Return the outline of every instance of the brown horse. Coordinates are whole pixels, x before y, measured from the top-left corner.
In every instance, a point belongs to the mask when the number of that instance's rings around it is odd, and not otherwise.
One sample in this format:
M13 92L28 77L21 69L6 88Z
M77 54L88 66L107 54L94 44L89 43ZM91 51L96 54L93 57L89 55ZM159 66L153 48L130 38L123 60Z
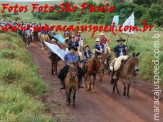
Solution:
M126 61L122 60L121 63L120 69L117 71L116 76L117 76L116 79L113 80L113 74L112 77L112 84L114 84L113 87L113 94L115 90L115 88L117 89L117 93L120 95L119 89L118 88L117 83L120 77L122 80L122 82L124 87L124 91L123 96L125 96L126 94L126 87L127 89L127 96L129 97L129 91L131 83L132 80L133 82L134 75L135 77L138 73L139 69L138 64L139 66L139 59L136 57L140 54L138 52L135 56L135 53L133 53L133 56L128 58Z
M51 63L52 69L51 67L52 75L54 74L54 71L57 76L57 71L58 61L62 60L61 59L60 56L59 58L57 54L56 56L56 54L51 52L51 58L50 56Z
M91 89L91 85L93 85L93 90L92 88L93 93L95 91L94 89L96 77L96 76L99 72L100 78L101 83L103 81L104 71L104 66L102 61L101 56L97 56L99 57L93 57L88 59L86 63L84 68L85 72L85 77L84 75L85 80L84 78L85 85L88 91L92 90ZM93 77L93 84L91 83L90 78L92 75ZM89 88L87 84L87 83L87 79L89 83Z
M49 41L49 37L48 34L41 34L41 32L39 32L38 35L39 40L40 40L43 51L45 48L45 43L43 42L48 41Z
M73 107L75 107L75 104L76 92L78 88L78 81L77 72L78 74L77 67L77 63L75 63L75 64L70 62L69 66L69 70L66 77L64 81L65 81L65 87L67 99L67 104L70 105L71 101L71 94L73 91Z

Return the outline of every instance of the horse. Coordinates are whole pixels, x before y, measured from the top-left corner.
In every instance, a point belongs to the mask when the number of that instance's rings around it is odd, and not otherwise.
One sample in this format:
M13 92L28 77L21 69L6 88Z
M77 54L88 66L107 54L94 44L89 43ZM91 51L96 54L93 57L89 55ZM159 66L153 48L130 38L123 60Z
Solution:
M91 85L93 85L93 87L92 91L95 92L95 87L94 89L95 84L96 76L99 72L100 77L100 81L103 82L104 70L104 66L102 61L102 57L100 56L96 56L98 57L92 57L88 59L84 67L85 74L84 78L85 86L89 92L90 90L91 92ZM92 75L93 77L93 83L91 83L90 78ZM88 79L89 84L89 88L87 84L87 79Z
M55 71L56 76L57 74L57 69L58 61L62 60L61 59L59 56L54 53L51 52L51 58L50 56L51 63L51 67L52 65L51 70L53 76L54 72Z
M24 33L24 39L25 43L27 46L28 47L29 47L31 40L32 42L31 37L31 33Z
M138 56L140 53L138 52L135 56L135 54L134 52L132 57L129 57L125 60L123 60L122 58L120 67L116 74L117 77L114 79L113 80L113 76L112 74L111 82L113 85L113 94L115 90L116 87L117 90L117 92L120 96L120 94L117 84L118 81L121 77L124 89L123 96L126 96L126 87L127 89L127 96L130 97L129 92L131 83L133 80L134 76L138 75L139 67L138 68L139 64L139 61Z
M45 47L46 47L44 42L47 41L49 41L49 37L48 34L41 34L41 32L39 32L38 35L38 37L41 43L42 48L44 51Z
M66 77L64 81L65 83L65 87L67 99L67 105L70 106L71 100L71 94L73 91L73 107L75 107L76 92L78 88L78 79L77 74L78 76L77 72L78 73L77 67L77 63L71 63L70 61L69 66L69 70Z

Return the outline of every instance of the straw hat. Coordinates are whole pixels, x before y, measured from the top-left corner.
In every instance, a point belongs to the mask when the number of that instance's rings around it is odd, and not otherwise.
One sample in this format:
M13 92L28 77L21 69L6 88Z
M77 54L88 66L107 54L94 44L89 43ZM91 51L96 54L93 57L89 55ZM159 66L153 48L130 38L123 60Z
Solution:
M54 42L57 40L53 39L50 41Z
M100 39L98 38L97 37L96 42L100 42Z
M104 33L100 33L100 36L105 36L105 34Z

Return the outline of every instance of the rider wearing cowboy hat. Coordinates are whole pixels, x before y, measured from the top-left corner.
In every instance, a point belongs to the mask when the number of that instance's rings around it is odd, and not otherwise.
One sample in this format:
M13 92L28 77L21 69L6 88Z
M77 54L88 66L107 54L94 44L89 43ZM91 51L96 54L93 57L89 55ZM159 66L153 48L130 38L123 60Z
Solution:
M75 37L76 41L79 42L81 40L83 40L83 36L82 38L81 33L83 31L78 31L78 33Z
M64 63L65 61L66 65L63 69L61 69L59 74L58 77L61 81L62 86L61 89L65 89L65 85L64 80L66 77L69 69L69 65L67 65L71 62L72 63L77 63L78 61L78 56L75 52L77 51L77 48L73 46L72 46L70 47L69 48L70 52L66 54L64 58ZM82 82L83 81L79 79L82 79L83 74L84 76L84 72L78 65L77 69L78 67L78 74L79 84L79 88L83 87L81 86Z
M126 45L125 45L122 43L126 41L126 40L122 38L121 38L116 41L120 43L114 48L114 57L118 57L117 58L120 56L127 55L128 54L128 50Z
M108 46L109 43L110 45L110 41L106 38L104 33L100 33L99 38L101 43Z
M128 54L128 50L126 45L125 45L122 43L126 41L126 40L122 38L118 39L117 42L119 42L119 46L118 44L114 49L114 54L113 52L114 57L118 58L119 56L123 56ZM113 69L112 80L117 78L117 73L114 69L114 62L113 65ZM116 58L114 61L115 63Z
M68 46L70 47L74 46L76 48L80 47L79 46L79 44L76 40L74 36L73 36L71 41L69 42Z
M97 38L96 41L96 43L94 47L95 56L97 56L104 53L104 44L101 43L99 38Z

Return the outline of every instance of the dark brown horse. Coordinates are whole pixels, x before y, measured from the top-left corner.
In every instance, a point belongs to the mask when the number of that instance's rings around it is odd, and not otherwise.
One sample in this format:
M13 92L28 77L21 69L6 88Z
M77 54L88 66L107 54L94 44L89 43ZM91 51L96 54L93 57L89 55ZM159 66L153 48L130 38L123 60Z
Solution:
M133 56L128 58L126 61L122 60L121 63L120 69L117 71L116 76L117 76L116 79L113 80L113 77L112 80L113 82L111 83L115 84L113 86L113 94L115 90L115 88L117 89L117 93L120 95L119 89L118 88L117 83L120 78L123 79L120 81L122 81L124 88L124 92L123 94L125 97L126 93L126 88L127 90L127 95L129 98L129 93L131 82L133 81L134 75L135 77L138 73L139 69L138 64L139 66L139 59L136 57L140 54L138 52L135 56L135 53L133 53Z
M93 93L95 90L94 91L95 84L96 76L99 72L100 78L101 83L103 81L104 71L104 66L102 61L101 56L97 56L99 57L93 57L88 59L86 63L84 68L85 72L85 77L84 75L85 81L84 79L85 85L88 91L90 91L91 89L91 85L93 85L93 90L92 88ZM93 83L91 83L90 77L93 76ZM87 81L88 79L89 86L88 88Z
M51 57L50 57L52 69L51 67L52 76L54 73L54 71L57 76L57 69L58 61L62 60L61 59L60 56L59 58L57 54L56 56L56 54L51 52Z
M78 78L77 74L78 76L77 63L75 63L75 64L70 62L69 65L69 70L66 77L64 81L65 81L65 87L67 99L67 104L70 105L71 101L71 94L73 91L73 107L75 107L76 92L78 88Z

